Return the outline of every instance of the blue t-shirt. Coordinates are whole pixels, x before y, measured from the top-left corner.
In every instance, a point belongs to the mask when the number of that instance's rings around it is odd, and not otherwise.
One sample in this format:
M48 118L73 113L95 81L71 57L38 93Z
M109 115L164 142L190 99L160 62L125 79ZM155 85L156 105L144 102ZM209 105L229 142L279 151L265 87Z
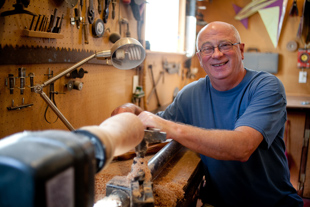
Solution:
M209 77L202 78L184 87L178 94L171 105L164 111L157 114L166 119L191 125L207 129L218 129L233 130L240 126L248 126L254 128L262 134L265 139L246 162L217 160L203 155L200 156L204 164L207 183L206 188L206 200L211 204L218 206L257 206L261 207L274 206L303 206L302 200L297 194L290 182L290 177L289 170L285 153L285 145L283 139L284 127L286 119L286 100L285 91L282 83L274 75L264 72L253 71L246 69L247 73L241 83L233 89L226 91L218 91L212 87Z

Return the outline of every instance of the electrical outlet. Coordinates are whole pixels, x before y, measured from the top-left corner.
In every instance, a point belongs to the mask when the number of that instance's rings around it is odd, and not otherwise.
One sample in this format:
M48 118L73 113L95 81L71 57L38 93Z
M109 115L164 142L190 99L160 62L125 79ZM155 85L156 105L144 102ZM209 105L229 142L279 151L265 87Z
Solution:
M307 81L307 72L303 71L300 71L299 74L299 83L306 83Z

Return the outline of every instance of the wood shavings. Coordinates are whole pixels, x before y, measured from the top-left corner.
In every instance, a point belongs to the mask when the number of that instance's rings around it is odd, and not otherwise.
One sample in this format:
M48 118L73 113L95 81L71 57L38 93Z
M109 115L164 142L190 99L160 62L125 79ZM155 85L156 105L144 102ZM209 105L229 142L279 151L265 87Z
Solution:
M153 189L155 201L155 206L162 207L174 207L176 206L178 201L183 199L184 197L184 192L183 188L187 181L186 179L180 180L178 182L174 182L170 179L168 178L165 178L157 180L154 182Z

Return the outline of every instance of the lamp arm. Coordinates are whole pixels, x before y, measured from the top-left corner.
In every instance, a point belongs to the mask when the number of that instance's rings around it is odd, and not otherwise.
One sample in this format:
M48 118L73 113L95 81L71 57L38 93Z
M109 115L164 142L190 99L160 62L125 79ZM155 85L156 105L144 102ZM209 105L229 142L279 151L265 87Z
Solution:
M86 58L75 64L69 68L60 73L53 77L49 79L41 85L42 87L42 88L48 85L57 80L65 75L69 73L78 67L82 65L95 57L96 57L97 54L94 54Z

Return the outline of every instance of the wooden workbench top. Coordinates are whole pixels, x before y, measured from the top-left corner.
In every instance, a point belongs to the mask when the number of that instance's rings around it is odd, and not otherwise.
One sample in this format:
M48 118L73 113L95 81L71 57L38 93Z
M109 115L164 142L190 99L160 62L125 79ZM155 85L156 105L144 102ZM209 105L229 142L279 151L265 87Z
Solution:
M309 96L305 95L301 95L287 94L287 108L310 108L310 94Z

